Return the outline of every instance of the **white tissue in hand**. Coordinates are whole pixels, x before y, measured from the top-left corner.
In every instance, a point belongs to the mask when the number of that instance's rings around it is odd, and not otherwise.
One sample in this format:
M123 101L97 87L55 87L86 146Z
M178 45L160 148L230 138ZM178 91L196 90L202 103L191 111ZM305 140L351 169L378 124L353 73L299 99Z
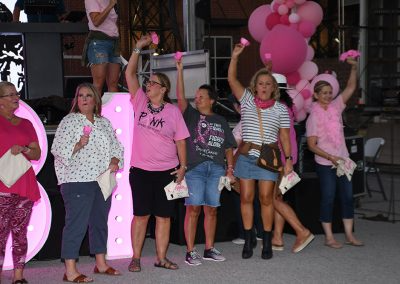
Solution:
M227 190L231 191L231 186L229 177L225 176L221 176L220 178L218 187L219 191L223 191L221 190L225 187Z
M282 194L284 194L301 180L299 176L298 176L296 172L292 171L292 172L282 178L280 185L279 183L279 187L280 189Z
M168 200L173 200L175 199L189 197L188 189L187 184L185 179L183 179L180 184L178 184L174 181L171 182L166 186L164 188L165 193Z
M354 171L357 166L356 163L349 158L345 158L344 160L340 160L337 162L338 164L336 173L338 177L343 176L341 175L346 175L347 179L350 181L351 181Z

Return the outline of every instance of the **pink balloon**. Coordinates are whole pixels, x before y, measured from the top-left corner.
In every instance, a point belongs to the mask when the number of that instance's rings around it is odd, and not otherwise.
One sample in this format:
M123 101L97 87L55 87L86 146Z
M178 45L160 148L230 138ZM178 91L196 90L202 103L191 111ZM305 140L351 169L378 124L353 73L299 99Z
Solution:
M277 13L272 13L267 16L265 24L268 30L272 30L276 25L280 23L280 15Z
M283 0L275 0L275 3L282 4L286 1Z
M286 6L290 9L294 7L295 5L295 4L294 0L287 0L286 2Z
M310 97L304 101L304 105L303 108L308 114L311 110L312 102L312 97Z
M320 5L313 1L308 1L298 7L297 12L303 21L308 21L312 22L316 26L318 26L321 22L323 18L323 11Z
M263 62L264 58L264 53L271 53L274 61L272 72L283 74L288 74L296 71L304 61L307 50L307 45L302 36L299 32L285 25L277 25L274 29L269 32L263 39L260 46L260 57Z
M250 33L254 40L258 41L256 42L261 42L263 38L268 31L266 25L264 24L269 14L272 13L270 5L262 5L255 9L250 16L248 23L248 28Z
M289 22L293 24L298 23L300 21L300 17L299 15L295 13L291 13L289 17Z
M279 9L280 4L276 2L275 2L271 4L272 9L274 12L278 12L278 7Z
M339 84L337 78L330 74L320 74L313 78L313 79L310 85L312 92L314 92L314 88L315 84L319 81L327 81L332 86L332 90L333 96L336 96L339 92Z
M295 3L299 5L303 4L303 3L307 1L305 0L294 0Z
M296 121L298 122L302 121L306 119L307 115L306 111L303 109L302 109L298 111L295 116Z
M314 62L310 61L305 61L300 67L298 70L299 73L301 78L303 79L310 80L317 75L318 71L318 67L317 66Z
M284 15L288 13L289 9L288 8L285 4L281 4L278 8L278 12L280 15Z
M299 23L298 30L305 38L311 37L315 32L316 31L316 27L313 22L308 21L304 20Z
M290 90L286 90L286 91L292 99L293 100L296 96L300 94L297 90L293 89L288 89Z
M289 18L290 17L286 14L281 16L280 17L280 23L286 25L290 25Z
M304 100L303 96L299 93L293 98L293 102L296 107L297 110L299 111L303 108L304 104Z
M305 100L306 100L312 96L312 94L310 90L308 89L304 89L300 92L304 99Z
M286 75L288 84L292 86L297 84L297 82L301 79L300 76L300 75L298 71L294 71L294 72L287 74Z
M315 52L312 46L308 45L307 50L306 61L309 61L313 59L315 54Z
M291 23L289 26L293 29L297 31L298 29L298 23ZM305 43L308 44L308 42Z
M305 89L307 89L311 91L311 89L309 81L304 79L301 79L296 85L295 89L299 92L300 92Z

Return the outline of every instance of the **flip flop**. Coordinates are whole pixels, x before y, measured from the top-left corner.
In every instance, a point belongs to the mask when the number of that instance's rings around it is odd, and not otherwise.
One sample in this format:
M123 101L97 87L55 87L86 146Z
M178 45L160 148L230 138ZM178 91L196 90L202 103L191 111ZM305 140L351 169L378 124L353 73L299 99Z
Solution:
M95 265L93 272L96 274L100 274L112 276L120 276L121 274L120 272L115 269L111 267L110 267L106 270L103 272L99 271L98 267L96 266Z
M311 233L310 234L299 246L295 247L293 247L293 253L298 253L304 249L306 247L314 240L315 236Z
M337 249L341 249L343 246L343 245L337 242L332 242L334 243L325 243L324 245L331 248Z
M93 282L93 279L91 279L85 275L83 274L78 275L75 279L71 280L68 279L66 275L67 274L64 274L63 279L64 282L77 283L89 283Z

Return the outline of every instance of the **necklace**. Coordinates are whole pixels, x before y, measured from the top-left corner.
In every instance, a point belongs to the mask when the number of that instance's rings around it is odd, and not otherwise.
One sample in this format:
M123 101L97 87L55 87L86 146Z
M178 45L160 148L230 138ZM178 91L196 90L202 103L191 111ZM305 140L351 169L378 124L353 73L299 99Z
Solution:
M147 106L148 110L152 113L151 114L155 115L159 113L164 109L165 104L163 101L162 104L158 107L156 108L152 106L151 102L149 101L148 100Z

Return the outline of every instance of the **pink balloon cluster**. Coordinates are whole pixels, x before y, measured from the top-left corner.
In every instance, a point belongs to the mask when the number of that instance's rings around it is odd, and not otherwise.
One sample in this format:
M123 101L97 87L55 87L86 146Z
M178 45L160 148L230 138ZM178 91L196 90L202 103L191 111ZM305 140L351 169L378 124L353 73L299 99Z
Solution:
M287 77L288 84L292 86L308 83L318 74L318 67L312 60L314 56L314 51L312 47L308 45L308 40L315 32L317 26L321 23L323 16L323 11L320 5L314 1L298 0L273 0L270 5L266 4L259 7L254 10L251 15L248 22L248 28L251 35L261 45L259 50L261 61L266 62L265 54L270 54L273 62L272 67L272 72L283 74ZM300 118L306 114L304 99L308 102L305 104L310 106L312 93L310 88L302 88L295 93L301 95L296 97L301 97L303 101L299 98L295 100L295 103L298 113L304 110L304 115L300 114Z

